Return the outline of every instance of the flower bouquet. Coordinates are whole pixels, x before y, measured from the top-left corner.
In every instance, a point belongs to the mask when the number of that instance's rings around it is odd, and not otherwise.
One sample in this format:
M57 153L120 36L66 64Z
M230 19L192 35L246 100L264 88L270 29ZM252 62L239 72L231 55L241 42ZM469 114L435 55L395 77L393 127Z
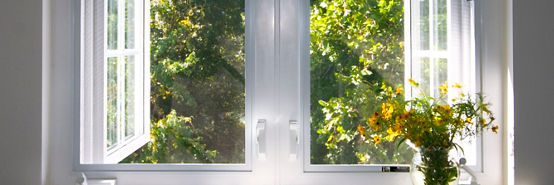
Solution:
M421 155L421 163L415 167L424 175L424 185L446 185L456 180L458 173L457 163L449 158L450 151L454 149L464 152L462 148L458 142L468 137L474 136L487 128L497 133L498 127L493 125L494 117L490 110L490 104L484 102L484 98L480 93L474 97L461 93L462 85L457 83L450 86L459 91L458 97L447 101L449 85L445 83L440 86L440 96L432 97L420 92L419 96L406 101L405 97L403 88L394 88L383 85L382 89L384 99L380 111L374 112L365 124L358 125L357 129L364 140L369 140L369 143L380 144L382 139L392 142L398 140L398 145L405 142L409 141ZM420 89L418 83L410 79L411 84L415 90Z

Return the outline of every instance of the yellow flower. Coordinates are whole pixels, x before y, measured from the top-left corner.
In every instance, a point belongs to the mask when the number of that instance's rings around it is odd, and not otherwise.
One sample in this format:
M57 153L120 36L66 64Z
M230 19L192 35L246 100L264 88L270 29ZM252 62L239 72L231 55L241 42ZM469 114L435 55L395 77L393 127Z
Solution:
M374 140L375 144L379 144L381 141L380 137L377 135L373 137L373 142Z
M408 79L410 83L415 85L416 82L411 78Z
M381 126L379 122L378 122L376 117L371 117L373 118L369 118L368 121L371 127L375 130L380 130Z
M387 129L387 134L389 135L384 138L388 141L392 141L396 138L395 137L399 135L399 132L393 131L392 128L388 128L390 129Z
M403 120L407 120L409 118L410 112L409 112L405 110L404 110L402 114L400 115L400 119Z
M404 92L403 88L397 88L396 90L396 94L400 94Z
M364 136L365 135L365 131L362 125L358 125L358 127L357 128L360 134L360 135Z
M448 85L446 82L444 83L440 86L440 91L443 95L444 94L448 93Z
M495 133L497 133L499 127L497 125L492 127L492 131Z
M450 105L446 104L448 105L443 105L439 107L443 110L445 110L443 111L449 115L451 115L453 112L452 107L451 109Z
M471 118L467 118L466 121L471 124L473 124L472 119Z
M385 120L389 120L392 116L392 112L393 114L394 109L393 105L390 103L383 103L382 106L382 111L383 117Z
M399 123L398 123L396 124L395 124L393 128L394 128L394 131L400 133L403 129L403 125Z
M455 84L451 86L454 88L458 88L459 89L463 87L460 83L455 83Z
M410 83L411 84L417 87L418 85L419 87L419 83L418 83L411 78L408 79L408 80Z
M374 124L376 122L376 118L374 117L370 117L372 118L368 118L368 123L369 121L370 125Z
M442 122L442 118L437 118L437 121L433 123L437 126L441 125L443 121Z

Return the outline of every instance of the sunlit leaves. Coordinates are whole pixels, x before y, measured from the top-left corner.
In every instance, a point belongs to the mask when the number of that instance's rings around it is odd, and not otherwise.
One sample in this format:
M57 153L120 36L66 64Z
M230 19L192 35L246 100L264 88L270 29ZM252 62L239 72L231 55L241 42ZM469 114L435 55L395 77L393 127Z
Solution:
M203 163L208 162L213 162L217 155L217 151L207 149L205 144L201 143L203 138L200 135L199 130L195 129L193 122L194 118L190 117L178 116L175 110L173 110L164 118L152 124L151 133L152 140L144 147L138 150L141 151L133 154L122 162L141 163L156 163L168 161L181 162L181 163L194 161Z
M311 4L310 32L311 46L311 108L312 130L318 130L312 134L312 152L312 163L391 163L406 162L410 154L398 154L406 148L397 150L393 147L368 147L360 144L359 136L356 131L358 124L368 119L368 112L377 110L380 106L382 101L380 90L382 83L386 82L390 84L402 84L404 72L403 21L403 1L399 0L313 0Z
M151 0L151 21L150 25L151 55L151 118L153 122L151 145L145 146L127 159L131 162L156 162L160 163L175 162L212 162L241 163L245 161L244 121L245 111L244 74L244 59L245 5L244 0L221 0L215 1L193 0Z

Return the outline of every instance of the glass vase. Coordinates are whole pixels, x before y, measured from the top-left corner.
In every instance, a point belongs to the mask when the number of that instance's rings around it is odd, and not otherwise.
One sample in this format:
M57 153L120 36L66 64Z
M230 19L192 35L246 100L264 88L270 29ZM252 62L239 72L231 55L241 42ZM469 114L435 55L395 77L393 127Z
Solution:
M448 154L451 148L432 147L430 148L416 148L415 151L410 170L410 174L413 185L458 185L459 181L459 176L460 172L454 160L450 159Z

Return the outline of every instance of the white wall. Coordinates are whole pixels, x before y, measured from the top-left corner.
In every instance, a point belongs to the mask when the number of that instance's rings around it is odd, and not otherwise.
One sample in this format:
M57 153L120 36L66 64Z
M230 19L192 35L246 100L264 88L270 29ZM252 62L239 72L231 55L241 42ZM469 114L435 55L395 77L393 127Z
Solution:
M37 185L41 183L41 109L41 50L42 4L41 0L1 0L0 5L0 184L19 185Z
M45 106L47 110L48 118L45 118L48 125L46 132L49 136L48 146L46 151L48 156L47 177L46 185L73 185L81 175L73 171L73 146L75 141L73 136L74 127L79 121L79 108L78 103L79 93L77 89L80 77L78 76L79 52L79 30L80 8L79 4L80 0L47 0L50 7L50 12L48 21L50 26L49 45L51 55L49 63L50 68L47 82L49 87L45 89L45 93L49 102Z
M515 109L515 185L545 185L554 183L554 76L554 1L548 0L514 0L513 9L513 53Z

